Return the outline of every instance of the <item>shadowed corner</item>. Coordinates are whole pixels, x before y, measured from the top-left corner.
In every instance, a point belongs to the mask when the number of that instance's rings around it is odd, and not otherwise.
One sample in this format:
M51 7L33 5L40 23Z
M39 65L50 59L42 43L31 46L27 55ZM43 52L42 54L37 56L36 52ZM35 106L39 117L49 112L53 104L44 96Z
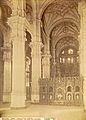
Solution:
M0 118L2 118L3 111L0 111Z
M1 118L2 118L6 111L7 110L0 110L0 116L0 120L3 120Z

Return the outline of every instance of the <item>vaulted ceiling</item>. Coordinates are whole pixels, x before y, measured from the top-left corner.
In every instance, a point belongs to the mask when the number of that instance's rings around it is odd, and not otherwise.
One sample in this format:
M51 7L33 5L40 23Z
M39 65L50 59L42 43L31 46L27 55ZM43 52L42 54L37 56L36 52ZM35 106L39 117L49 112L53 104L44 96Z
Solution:
M44 11L42 17L42 37L45 43L47 42L47 38L43 36L49 36L51 40L51 45L52 43L53 48L55 48L58 42L58 41L63 39L63 41L65 37L71 38L71 37L76 40L78 39L78 37L80 30L80 16L78 12L78 1L76 0L54 0L54 1L52 0L52 4L51 2Z
M78 12L78 2L81 0L26 0L26 12L28 21L31 22L33 21L33 17L34 7L32 6L36 5L36 11L37 19L40 15L40 18L42 22L41 27L41 31L42 39L43 43L46 43L47 41L47 36L50 37L52 46L55 47L57 43L60 39L62 39L66 37L73 37L74 39L78 39L78 37L80 30L80 16ZM5 13L7 14L2 16L10 15L10 9L12 0L0 0L1 3L7 3L7 6L3 7L3 14L5 14Z

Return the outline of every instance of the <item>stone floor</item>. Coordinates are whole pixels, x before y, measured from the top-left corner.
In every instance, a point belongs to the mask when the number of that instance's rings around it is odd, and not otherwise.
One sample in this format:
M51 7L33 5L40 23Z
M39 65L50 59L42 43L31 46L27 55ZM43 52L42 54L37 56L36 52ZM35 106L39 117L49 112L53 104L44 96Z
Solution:
M29 104L26 108L16 109L12 109L8 106L5 105L0 108L0 112L2 117L37 117L50 118L54 118L56 120L86 120L86 111L85 113L83 107L69 107L71 106L65 107L61 106L45 105Z

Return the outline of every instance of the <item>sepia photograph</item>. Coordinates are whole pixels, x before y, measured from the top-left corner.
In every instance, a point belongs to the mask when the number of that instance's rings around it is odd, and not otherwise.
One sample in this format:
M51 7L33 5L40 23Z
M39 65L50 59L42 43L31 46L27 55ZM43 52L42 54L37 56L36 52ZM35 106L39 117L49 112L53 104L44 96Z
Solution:
M86 120L86 0L0 0L0 120Z

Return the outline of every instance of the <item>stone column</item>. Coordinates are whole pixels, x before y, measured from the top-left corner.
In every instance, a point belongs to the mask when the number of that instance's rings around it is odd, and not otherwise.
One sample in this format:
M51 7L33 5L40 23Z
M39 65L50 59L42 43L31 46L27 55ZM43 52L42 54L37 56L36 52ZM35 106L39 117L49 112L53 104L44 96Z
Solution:
M3 30L4 31L1 26L3 26L2 17L2 9L0 5L0 100L2 103L3 95L3 70L4 72L3 68L4 70L3 61L3 53L2 48L4 39L3 36L4 38L3 32L4 34Z
M46 53L43 58L42 62L43 68L43 78L50 78L50 56L51 58L50 54Z
M52 70L51 74L52 72L52 77L55 78L56 78L56 60L55 53L56 49L54 48L52 48Z
M24 2L23 0L13 0L13 6L12 15L9 19L8 22L12 30L11 34L12 48L12 86L11 101L11 107L16 108L21 107L25 107L26 92L25 81L25 42L26 38L24 37L26 37L24 25L25 18L24 17L24 10L23 6Z
M51 38L47 37L47 43L44 47L44 55L42 60L43 70L43 78L50 78L50 57L51 59L50 50L50 39Z
M11 93L11 42L8 36L10 31L9 32L8 31L6 35L5 33L4 40L4 47L2 48L3 52L4 68L4 75L3 88L3 102L10 102L10 99L11 95L10 97Z
M56 70L57 68L56 72L56 76L61 77L60 70L60 66L59 57L57 57L57 65L55 66L57 66Z
M32 41L30 45L31 46L32 54L32 93L31 98L32 102L37 103L39 102L39 82L38 82L41 77L41 51L42 45L41 38L40 34L41 36L40 29L41 20L37 19L35 14L34 13L33 24L33 32Z
M32 46L32 93L31 98L32 102L38 103L39 101L39 82L38 82L41 77L41 42L33 42L31 46Z
M80 73L83 78L84 78L83 87L83 94L84 108L86 111L86 2L82 2L84 3L80 3L79 6L79 12L81 16L80 15L81 19L81 24L80 37L79 35L80 41Z

